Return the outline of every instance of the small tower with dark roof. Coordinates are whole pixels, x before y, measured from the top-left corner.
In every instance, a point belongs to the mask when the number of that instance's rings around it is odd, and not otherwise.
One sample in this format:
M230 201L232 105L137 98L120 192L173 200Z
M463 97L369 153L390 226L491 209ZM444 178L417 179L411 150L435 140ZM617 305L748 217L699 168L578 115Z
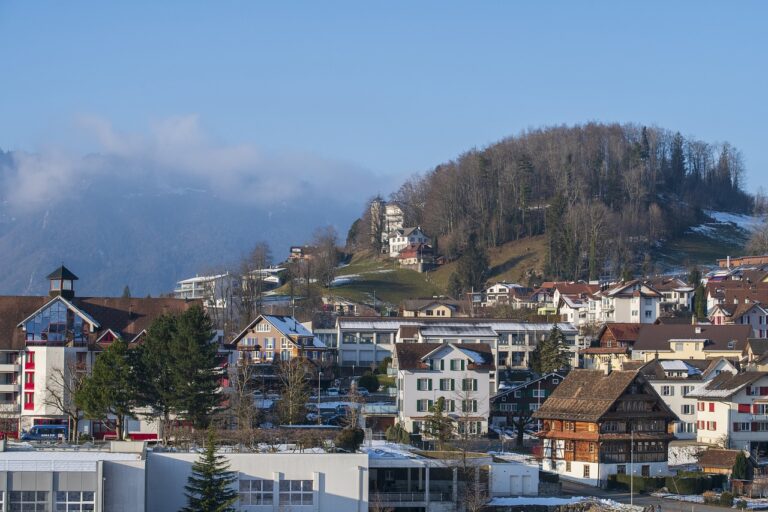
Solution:
M60 296L66 299L71 299L75 296L74 289L74 282L79 278L63 265L47 276L50 283L49 294L51 297Z

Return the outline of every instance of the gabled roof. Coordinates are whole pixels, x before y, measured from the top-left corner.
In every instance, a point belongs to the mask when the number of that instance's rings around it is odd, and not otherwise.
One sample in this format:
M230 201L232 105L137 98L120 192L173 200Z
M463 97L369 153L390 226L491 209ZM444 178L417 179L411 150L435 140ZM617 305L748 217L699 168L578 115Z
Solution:
M749 458L749 454L739 450L713 449L708 449L697 454L698 464L700 467L707 468L711 468L732 469L735 464L738 453L744 453L747 458Z
M768 339L751 338L747 342L744 348L743 353L746 355L749 349L755 356L760 356L764 354L768 351Z
M699 398L728 398L739 391L764 377L768 376L768 372L747 372L732 374L729 372L722 372L707 383L694 389L688 396Z
M602 370L593 370L575 369L570 372L537 411L533 414L533 418L544 419L558 419L574 421L598 422L610 409L636 379L640 385L646 381L638 371L613 371L606 375ZM670 417L676 419L675 415L658 396L649 384L644 387L645 392L658 398L657 405L661 411Z
M501 390L491 397L491 400L495 399L498 397L506 395L511 392L523 389L547 379L554 377L563 380L567 374L561 374L556 372L552 372L543 375L535 379L519 384L515 386L508 387Z
M55 296L35 311L19 322L18 327L23 327L25 323L30 320L42 311L48 308L55 302L63 302L67 308L77 315L83 320L89 324L96 330L100 327L98 322L90 315L73 304L62 296Z
M483 343L453 343L449 344L437 343L402 343L395 346L395 357L398 369L403 370L411 370L428 369L425 362L429 356L439 351L448 347L452 347L460 352L472 362L476 365L476 369L483 369L492 370L495 368L493 355L491 347L487 344Z
M293 317L280 315L259 315L242 330L229 344L235 345L256 325L263 320L269 323L282 334L293 341L298 338L305 338L309 337L314 338L314 334L310 331Z
M665 276L661 276L659 277L651 278L648 282L652 287L658 291L663 292L675 291L682 292L692 292L695 288L678 278Z
M62 265L50 274L47 277L48 280L78 280L79 278L73 273L63 265Z
M599 291L599 285L593 285L588 283L577 281L579 282L557 282L553 283L553 288L563 295L579 296L584 295L591 295Z
M664 360L654 359L646 364L640 369L640 373L650 381L659 380L694 380L701 381L703 372L709 365L711 361L707 360ZM668 372L683 373L682 377L669 376Z
M741 352L752 332L751 326L747 325L667 324L662 325L650 324L642 324L637 340L634 344L633 350L650 352L657 351L670 351L670 340L694 340L707 341L704 347L704 351L716 351L733 350ZM735 342L733 349L728 346L731 341Z
M409 311L421 311L433 305L443 305L451 309L456 310L459 304L458 301L451 299L444 299L437 298L433 299L408 299L403 301L402 308Z
M623 296L632 296L639 293L640 296L647 297L659 297L662 295L650 285L639 280L631 280L633 281L623 282L616 285L603 291L602 295L610 297ZM635 286L639 286L639 290L635 291L630 290Z
M614 339L630 344L634 344L638 337L642 324L636 323L607 323L603 325L598 334L598 339L602 339L603 335L607 333L612 334Z

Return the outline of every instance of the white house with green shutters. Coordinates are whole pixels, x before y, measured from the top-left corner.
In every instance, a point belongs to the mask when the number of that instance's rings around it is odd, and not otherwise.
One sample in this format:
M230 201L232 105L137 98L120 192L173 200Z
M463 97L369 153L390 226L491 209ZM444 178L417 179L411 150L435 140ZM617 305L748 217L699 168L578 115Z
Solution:
M444 404L444 414L453 420L456 434L483 435L488 431L489 400L492 389L490 374L495 372L494 357L491 346L484 343L411 343L396 345L392 364L397 376L397 396L398 420L409 432L425 434L425 425L441 397Z

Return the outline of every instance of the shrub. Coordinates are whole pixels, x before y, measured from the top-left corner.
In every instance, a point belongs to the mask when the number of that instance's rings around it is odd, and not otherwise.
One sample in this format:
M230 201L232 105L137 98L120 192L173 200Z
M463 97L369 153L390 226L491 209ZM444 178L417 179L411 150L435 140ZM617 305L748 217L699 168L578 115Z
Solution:
M736 502L736 508L741 509L746 509L747 507L747 503L745 500L741 499Z
M632 486L635 492L652 492L665 486L665 478L661 477L647 477L635 476L631 479L630 475L622 474L617 474L615 475L609 475L608 482L609 488L616 489L623 489L628 490ZM630 483L633 479L633 484Z
M559 474L545 471L539 471L539 480L543 482L552 483L559 483Z
M719 500L719 504L723 506L731 507L733 505L734 499L733 494L727 491L724 491L720 496Z
M359 378L357 383L358 387L366 388L369 392L373 393L378 391L379 386L379 382L377 376L371 373L367 373Z
M705 503L712 504L718 503L719 499L717 495L717 494L712 491L707 491L703 493L702 494Z
M336 447L352 452L356 452L362 443L365 435L363 430L359 428L347 427L342 430L336 437L334 443Z
M387 428L385 432L385 437L387 441L395 443L408 444L410 443L410 435L401 423L398 423Z

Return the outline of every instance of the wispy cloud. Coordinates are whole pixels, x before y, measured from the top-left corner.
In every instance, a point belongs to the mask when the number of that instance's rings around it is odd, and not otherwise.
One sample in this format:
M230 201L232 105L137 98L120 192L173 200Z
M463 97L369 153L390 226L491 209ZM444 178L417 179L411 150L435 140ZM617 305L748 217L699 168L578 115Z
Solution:
M335 202L360 202L373 193L390 188L393 179L378 176L361 166L308 153L273 153L265 151L256 144L229 144L218 142L205 131L195 114L164 119L151 125L145 132L126 132L118 130L107 120L97 117L84 117L77 121L83 136L96 143L97 151L92 155L74 155L64 150L47 150L36 153L13 152L13 167L3 172L3 199L17 210L35 209L69 196L92 179L109 180L124 183L126 179L138 184L143 188L161 185L174 188L201 187L212 193L235 201L270 205L315 196L324 196Z

